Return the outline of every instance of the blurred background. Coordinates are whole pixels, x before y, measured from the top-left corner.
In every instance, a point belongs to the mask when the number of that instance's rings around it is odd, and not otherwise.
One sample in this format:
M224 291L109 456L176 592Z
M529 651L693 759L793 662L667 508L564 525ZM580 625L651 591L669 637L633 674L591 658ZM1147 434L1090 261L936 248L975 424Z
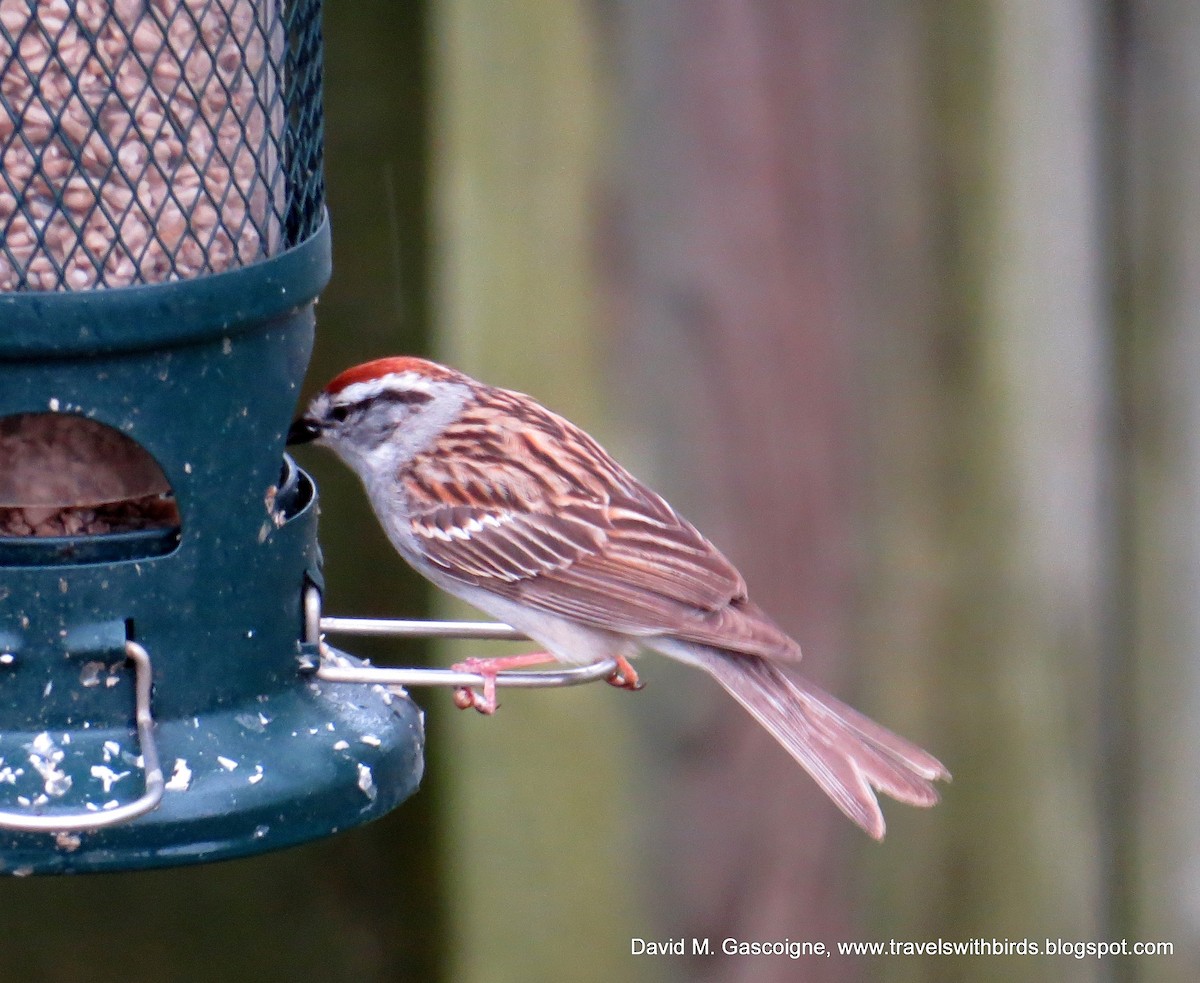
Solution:
M310 392L354 361L400 352L430 354L494 383L524 390L581 424L695 521L741 567L757 600L803 644L810 676L944 759L955 779L931 812L886 803L889 837L878 846L849 824L784 753L709 681L653 657L642 661L647 690L635 695L603 687L507 694L495 719L453 711L448 694L427 691L429 769L421 792L383 821L301 849L204 868L0 883L0 980L258 978L376 981L1195 980L1200 967L1199 709L1200 705L1200 152L1200 6L1185 1L895 2L888 0L419 0L327 4L327 170L336 270L322 301ZM305 451L301 462L320 482L331 613L402 616L450 613L392 554L352 477L331 458ZM1171 941L1175 955L1120 959L1052 957L631 957L630 939L746 940ZM355 651L400 664L502 652L360 643Z

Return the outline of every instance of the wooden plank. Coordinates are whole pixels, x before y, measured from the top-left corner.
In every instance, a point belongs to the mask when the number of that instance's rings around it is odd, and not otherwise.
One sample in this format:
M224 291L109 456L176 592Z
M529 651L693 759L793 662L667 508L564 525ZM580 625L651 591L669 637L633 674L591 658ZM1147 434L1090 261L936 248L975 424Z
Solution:
M872 219L880 228L877 257L887 279L873 303L876 398L872 403L878 531L871 645L879 670L869 677L881 705L898 699L931 726L955 780L930 825L923 816L896 817L903 849L890 844L866 866L875 891L874 934L909 939L1094 940L1104 936L1107 884L1102 855L1104 816L1098 786L1101 752L1100 672L1114 567L1109 536L1110 318L1106 293L1098 68L1101 30L1088 4L930 5L923 20L909 23L905 54L886 53L900 83L877 91L885 116L889 90L909 94L909 117L883 132L923 141L894 156L879 146L871 172L885 176ZM1024 980L1105 978L1111 968L1065 959L971 957L881 962L887 980Z
M433 151L435 244L434 295L441 357L491 383L524 390L604 438L603 337L599 334L590 246L604 105L592 8L584 3L493 3L488 0L443 0L433 5L434 77ZM596 684L578 689L538 693L502 691L502 707L493 719L469 713L442 722L430 740L436 747L430 784L442 789L446 902L454 944L446 977L458 981L637 979L654 967L629 960L629 939L648 930L638 913L633 821L627 775L637 769L622 704L637 697ZM446 659L521 649L479 644L444 646Z

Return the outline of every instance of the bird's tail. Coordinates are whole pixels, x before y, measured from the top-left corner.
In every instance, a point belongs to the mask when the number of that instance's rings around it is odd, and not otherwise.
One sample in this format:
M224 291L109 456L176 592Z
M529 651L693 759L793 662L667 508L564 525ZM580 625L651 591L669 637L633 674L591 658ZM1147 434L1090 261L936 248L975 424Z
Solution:
M833 801L850 818L874 838L883 839L885 822L875 794L875 789L910 805L929 807L939 800L933 781L951 779L948 770L931 755L803 679L793 679L767 660L754 656L737 655L697 646L688 654L703 667L762 724L809 773Z

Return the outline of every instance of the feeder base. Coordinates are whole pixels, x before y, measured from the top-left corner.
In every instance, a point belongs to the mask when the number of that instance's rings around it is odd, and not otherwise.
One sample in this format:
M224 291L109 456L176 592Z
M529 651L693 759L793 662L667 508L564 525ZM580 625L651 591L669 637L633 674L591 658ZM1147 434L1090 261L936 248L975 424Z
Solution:
M407 697L374 687L309 680L286 691L202 717L161 721L154 730L168 786L159 809L119 826L81 833L0 832L0 874L16 875L136 869L215 861L297 844L380 817L416 791L423 771L423 712ZM65 808L104 810L104 805L138 796L142 778L135 731L121 728L55 733L6 733L0 743L0 788L28 800L30 809L46 815ZM60 775L72 777L70 791L62 792Z

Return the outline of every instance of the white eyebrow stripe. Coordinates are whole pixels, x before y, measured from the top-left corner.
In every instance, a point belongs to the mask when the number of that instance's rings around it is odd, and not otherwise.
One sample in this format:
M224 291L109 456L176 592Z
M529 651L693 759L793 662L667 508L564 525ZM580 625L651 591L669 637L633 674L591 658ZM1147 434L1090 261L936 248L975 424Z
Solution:
M334 398L335 403L349 405L371 399L382 392L395 389L398 381L402 389L431 394L431 381L417 372L407 371L402 373L390 373L379 378L353 383L340 391Z

